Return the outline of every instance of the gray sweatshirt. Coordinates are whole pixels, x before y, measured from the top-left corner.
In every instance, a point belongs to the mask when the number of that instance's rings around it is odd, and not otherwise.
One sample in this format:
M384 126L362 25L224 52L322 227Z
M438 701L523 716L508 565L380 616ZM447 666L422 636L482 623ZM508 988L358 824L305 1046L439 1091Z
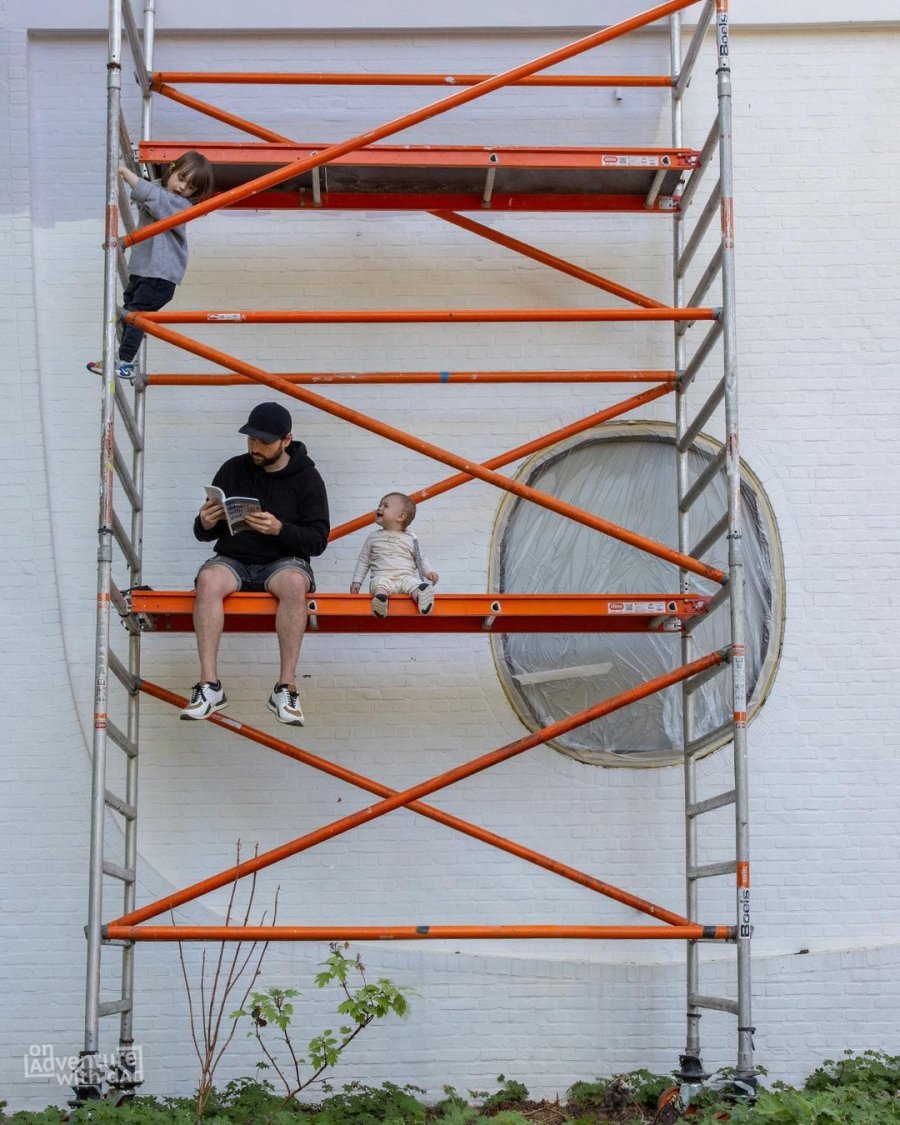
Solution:
M182 225L170 229L134 246L130 252L129 274L163 279L178 284L182 281L186 270L188 254L186 226ZM179 212L191 206L190 200L165 190L159 181L138 180L131 190L131 198L139 207L139 227L143 227L157 220Z

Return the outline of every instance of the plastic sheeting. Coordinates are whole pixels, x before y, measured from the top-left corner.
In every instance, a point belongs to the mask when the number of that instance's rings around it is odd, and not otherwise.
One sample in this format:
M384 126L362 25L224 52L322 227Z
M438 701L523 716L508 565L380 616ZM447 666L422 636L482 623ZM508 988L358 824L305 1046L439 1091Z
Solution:
M525 724L534 730L681 665L680 633L638 634L517 634L492 637L495 660L510 700ZM531 503L512 498L500 512L491 565L491 589L500 593L674 593L680 589L677 567ZM574 440L527 465L522 475L529 485L667 545L677 547L676 455L671 427L646 425ZM748 712L752 715L759 705L773 675L780 644L783 587L776 527L760 485L742 468ZM656 766L680 761L683 751L681 686L677 685L574 731L552 745L584 762L607 765ZM731 681L727 670L694 692L694 736L713 749L730 734ZM726 510L726 480L722 471L690 511L691 540L696 543ZM696 657L730 643L727 603L694 631ZM721 448L705 437L691 452L690 479L694 480ZM724 534L703 560L727 572L727 544ZM692 574L693 590L711 595L718 587Z

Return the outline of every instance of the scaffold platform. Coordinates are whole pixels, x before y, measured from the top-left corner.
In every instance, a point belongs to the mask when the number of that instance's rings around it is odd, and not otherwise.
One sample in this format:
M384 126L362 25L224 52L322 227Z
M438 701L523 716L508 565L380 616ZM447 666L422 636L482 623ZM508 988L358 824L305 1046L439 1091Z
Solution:
M322 593L308 600L309 631L325 633L552 633L561 632L600 633L681 632L682 622L705 614L711 598L699 595L661 594L585 595L559 594L437 594L431 614L423 616L408 596L391 596L388 617L378 618L372 614L368 594ZM130 595L130 607L145 631L192 632L193 591L133 590ZM236 593L225 599L225 632L273 632L277 602L273 596L263 593Z
M630 147L509 147L424 145L374 145L351 152L286 180L276 186L230 204L231 209L443 210L515 212L596 211L670 213L679 206L673 196L682 176L700 166L701 152L688 148ZM139 160L162 169L188 151L197 149L214 165L218 192L227 192L291 164L314 157L330 144L154 141L139 144Z

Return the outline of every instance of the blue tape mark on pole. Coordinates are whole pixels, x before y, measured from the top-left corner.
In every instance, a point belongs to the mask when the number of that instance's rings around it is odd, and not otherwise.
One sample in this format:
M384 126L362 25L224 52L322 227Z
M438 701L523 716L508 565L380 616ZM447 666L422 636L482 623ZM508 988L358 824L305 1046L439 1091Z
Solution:
M448 371L442 371L438 374L440 374L441 383L445 383L449 382L450 372Z
M415 927L417 933L423 935L427 935L430 930L430 926L426 925L419 925Z

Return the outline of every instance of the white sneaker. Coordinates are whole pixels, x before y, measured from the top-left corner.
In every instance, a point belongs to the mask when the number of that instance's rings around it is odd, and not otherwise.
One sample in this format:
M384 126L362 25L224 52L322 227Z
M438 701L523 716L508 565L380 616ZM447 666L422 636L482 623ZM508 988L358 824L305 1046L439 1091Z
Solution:
M281 683L275 686L267 702L268 709L274 713L278 721L285 724L303 726L304 718L299 699L299 693L290 689L289 685Z
M423 583L419 585L416 598L420 614L427 615L431 613L434 603L434 587L427 583Z
M388 615L389 605L388 596L384 594L375 594L371 600L371 606L372 612L376 617L383 618Z
M220 683L216 684L206 682L193 685L190 702L180 713L181 720L197 720L204 719L221 710L227 705L227 699Z

